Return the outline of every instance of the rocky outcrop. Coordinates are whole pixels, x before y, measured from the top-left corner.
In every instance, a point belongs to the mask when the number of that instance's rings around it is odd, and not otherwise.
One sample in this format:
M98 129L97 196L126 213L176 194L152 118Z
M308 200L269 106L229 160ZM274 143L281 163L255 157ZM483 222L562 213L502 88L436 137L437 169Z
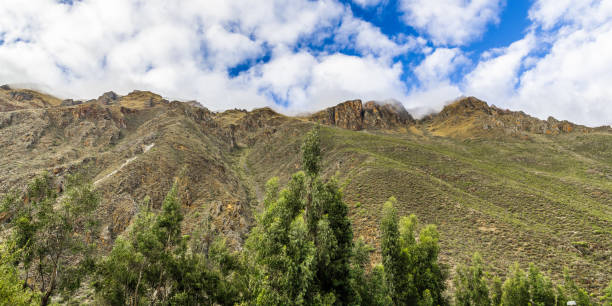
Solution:
M513 111L499 108L493 105L489 106L486 102L473 97L466 97L458 100L446 106L439 113L427 116L418 122L428 127L435 134L441 136L475 137L484 136L501 136L506 135L526 137L531 133L536 134L552 135L564 133L578 132L587 133L593 129L566 121L560 121L550 117L545 121L528 115L521 111Z
M61 102L60 106L72 106L82 104L83 102L79 100L67 99L66 99Z
M380 103L372 101L363 104L361 100L350 100L311 115L309 119L323 124L336 126L351 130L376 129L394 129L407 126L416 122L412 117L399 102L389 103Z
M97 102L102 104L105 105L109 105L114 104L118 101L120 97L115 92L111 91L109 92L107 92L100 96L97 100Z

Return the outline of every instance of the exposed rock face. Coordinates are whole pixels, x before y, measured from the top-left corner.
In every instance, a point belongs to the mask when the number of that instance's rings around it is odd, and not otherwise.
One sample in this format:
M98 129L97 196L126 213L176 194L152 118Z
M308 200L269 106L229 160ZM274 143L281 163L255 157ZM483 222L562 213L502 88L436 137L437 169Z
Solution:
M513 111L501 109L495 106L490 106L485 102L474 97L468 97L457 100L453 103L448 105L439 113L425 117L420 122L436 135L443 136L472 137L477 137L490 135L497 136L509 135L513 136L528 137L528 133L551 135L563 133L578 132L586 133L591 131L592 129L566 121L559 121L551 117L546 120L541 120L530 116L521 111Z
M38 96L32 92L34 103L25 104L14 99L1 90L0 97L12 109L0 108L0 196L12 188L21 188L34 176L45 170L61 181L68 174L80 172L100 191L103 199L99 211L108 245L127 227L138 210L138 204L147 196L151 198L153 207L158 207L173 183L178 181L180 198L186 212L186 231L196 227L203 214L210 216L216 231L226 236L230 245L239 248L252 220L252 206L255 199L239 173L233 166L235 150L255 141L273 129L274 124L290 119L267 108L251 112L241 111L222 113L214 113L196 103L169 102L158 95L144 91L135 91L125 96L120 96L110 92L97 99L78 104L73 100L55 101L57 105L39 102Z
M408 113L402 104L398 102L380 104L371 100L364 105L364 127L369 128L392 129L397 127L401 127L416 123L412 116Z
M108 105L116 103L119 99L119 96L115 93L112 91L105 93L97 99L98 102L105 105Z
M61 106L72 106L82 104L83 102L79 100L68 99L64 99L60 105Z
M43 108L57 106L61 105L61 100L51 96L28 89L15 89L5 84L0 91L0 111L9 111L23 109Z
M352 130L373 129L393 129L405 127L416 122L400 103L386 104L382 104L372 101L368 102L364 105L361 100L351 100L326 109L310 116L311 120L328 125L332 125Z
M382 145L371 149L369 141L381 135L342 132L335 128L322 131L324 151L323 175L329 177L339 172L355 184L345 189L347 203L363 202L372 215L352 214L356 233L364 234L373 246L377 240L376 203L383 203L391 193L403 195L406 209L434 217L433 222L441 222L449 234L465 230L463 237L471 237L476 230L493 235L492 249L501 244L507 250L515 251L516 241L493 233L505 224L487 211L478 213L468 203L477 198L465 197L461 206L458 201L466 194L482 197L479 201L506 208L513 214L517 211L537 214L550 208L573 207L552 200L555 184L575 184L568 192L589 192L582 200L596 195L598 199L586 202L598 207L598 201L609 207L611 196L598 190L606 181L593 185L559 175L545 175L540 182L547 187L537 192L531 186L523 193L500 200L498 195L514 195L517 184L507 184L502 172L491 174L488 167L480 168L481 156L473 159L474 165L456 158L463 155L469 162L473 141L435 141L430 134L457 137L490 137L519 135L574 133L590 129L552 118L540 120L522 113L499 109L475 98L464 98L446 107L440 113L415 122L401 104L348 101L305 118L287 117L268 108L213 112L195 103L169 102L160 96L147 91L135 91L125 96L108 93L96 99L85 102L58 99L32 91L22 90L31 100L16 100L11 95L17 89L0 89L0 197L12 188L21 189L36 174L46 170L55 178L60 192L66 175L80 172L100 192L102 199L98 213L102 222L104 239L101 244L107 246L128 227L146 196L154 208L159 208L165 195L175 182L185 218L183 231L190 232L205 220L210 220L214 232L225 236L232 247L239 248L254 219L252 214L265 193L265 182L274 175L285 181L300 168L300 146L302 138L313 125L312 121L353 130L369 129L392 132L378 139ZM612 128L602 127L597 134L560 137L553 135L549 139L575 139L584 142L590 163L578 168L586 169L589 182L596 182L596 175L612 177L607 153L611 138ZM489 162L520 162L518 170L534 164L532 175L550 167L538 165L548 156L531 156L527 154ZM570 226L564 227L570 235L549 236L555 228L539 238L560 249L568 245L564 237L589 232L591 228L585 225L582 231ZM580 263L595 263L587 267L601 275L609 275L609 267L584 258ZM603 251L591 258L609 258L609 247L598 240L588 240ZM545 246L529 256L536 259L549 252L551 245ZM537 137L535 145L554 143L545 137ZM416 138L406 137L413 130L424 132ZM460 241L460 248L449 249L457 255L467 243ZM486 142L494 150L495 143L506 144L505 140ZM446 148L454 153L449 155L436 148ZM519 233L533 235L530 225L527 230ZM517 207L515 203L528 203L527 207ZM556 147L542 152L558 152ZM520 150L526 142L517 142Z

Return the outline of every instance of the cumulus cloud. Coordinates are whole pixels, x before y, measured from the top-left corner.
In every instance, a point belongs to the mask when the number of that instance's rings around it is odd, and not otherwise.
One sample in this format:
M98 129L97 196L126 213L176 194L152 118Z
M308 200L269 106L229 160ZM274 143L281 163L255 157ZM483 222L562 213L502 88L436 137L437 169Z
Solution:
M349 14L344 17L340 25L335 32L335 40L340 47L349 47L354 49L362 55L371 55L389 60L398 55L413 51L419 51L425 46L426 42L423 38L401 35L403 36L393 38L383 34L379 28L366 21L356 18Z
M593 126L612 123L612 89L609 85L612 81L612 3L608 1L560 1L538 0L528 14L534 23L530 32L522 39L505 48L494 50L465 79L465 92L482 97L490 102L517 110L523 110L543 119L551 115L555 117ZM542 49L546 50L543 55L537 55Z
M400 0L398 18L422 34L393 33L355 15L348 4L335 0L196 1L82 0L69 5L53 0L3 0L0 14L0 83L35 84L60 97L93 98L110 89L123 95L134 89L151 90L173 99L196 99L213 110L270 106L286 113L313 111L349 99L379 100L396 99L413 109L440 109L444 103L462 95L475 95L499 106L523 110L543 118L549 115L591 125L610 124L612 88L612 2L596 0L577 1L557 0L536 0L528 14L531 24L522 38L510 44L474 55L469 45L486 31L487 26L497 23L505 0ZM393 7L385 0L353 0L365 10Z
M494 49L484 53L476 68L465 77L464 83L464 91L466 95L476 96L489 101L498 101L505 102L511 98L514 94L514 90L519 81L519 77L518 73L522 65L525 58L535 46L535 38L533 34L529 34L524 38L511 44L511 45L505 48Z
M396 39L388 37L370 23L353 17L348 7L334 0L310 1L305 0L235 1L188 1L174 2L152 0L145 3L135 0L88 0L75 2L71 5L59 3L53 0L7 0L0 8L0 30L4 42L0 47L0 81L7 83L39 83L55 89L54 93L71 97L90 98L110 89L124 94L136 88L155 91L172 98L198 99L213 109L240 107L276 106L288 111L309 110L333 104L347 98L404 96L404 86L399 80L402 64L392 62L393 57L414 47L418 39ZM316 51L298 46L301 40L314 45L335 35L337 48L348 47L359 50L361 57ZM243 71L237 76L230 76L228 70L248 62L248 71ZM377 79L364 82L368 75Z
M548 54L541 59L530 69L521 75L520 84L517 93L511 104L515 108L520 108L541 117L552 115L558 118L568 119L592 125L612 124L612 116L612 69L612 27L612 23L609 22L588 30L581 28L573 30L562 30L556 39Z
M463 93L459 86L451 81L450 76L460 67L468 63L469 59L457 48L438 48L426 56L425 58L413 71L420 84L414 88L406 99L406 105L413 110L414 117L420 117L432 112L441 110L446 103L462 95Z
M495 23L499 22L499 13L500 13L505 1L501 0L440 0L436 1L424 0L401 0L400 6L404 13L404 21L408 24L426 33L434 43L441 45L463 45L478 37L485 31L486 27L489 23Z
M379 5L387 1L388 0L354 0L352 1L360 6L365 8L373 6Z
M427 84L436 83L448 79L449 75L457 69L457 67L468 62L469 61L458 48L438 48L430 54L414 69L414 73L421 82Z

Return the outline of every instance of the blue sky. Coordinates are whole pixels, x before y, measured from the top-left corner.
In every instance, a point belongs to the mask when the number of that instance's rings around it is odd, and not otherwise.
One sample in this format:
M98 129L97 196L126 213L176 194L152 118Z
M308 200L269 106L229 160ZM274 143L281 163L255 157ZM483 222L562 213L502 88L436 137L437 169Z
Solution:
M197 100L213 110L269 106L288 114L314 111L350 99L383 101L393 99L401 102L417 116L440 109L447 103L461 96L474 95L500 107L523 111L541 118L551 116L589 125L600 125L612 123L612 24L612 1L594 0L320 0L238 0L226 1L204 0L151 0L144 2L136 0L4 0L0 9L0 83L41 89L61 97L92 98L110 90L123 94L135 89L151 90L172 99Z

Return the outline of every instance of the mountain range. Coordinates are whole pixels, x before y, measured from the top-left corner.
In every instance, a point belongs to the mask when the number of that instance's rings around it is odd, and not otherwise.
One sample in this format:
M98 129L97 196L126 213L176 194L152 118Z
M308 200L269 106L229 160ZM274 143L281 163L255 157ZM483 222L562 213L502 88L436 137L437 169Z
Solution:
M555 119L540 120L524 113L499 108L473 97L459 98L438 112L416 119L399 103L348 101L312 114L290 117L267 108L213 112L196 102L170 101L157 94L146 91L134 91L124 96L111 92L91 100L60 99L34 90L18 89L5 85L0 87L0 196L12 190L20 190L37 174L46 171L53 175L57 188L62 190L66 174L80 173L103 195L99 215L103 223L103 246L110 248L114 240L126 229L146 198L157 208L174 182L178 182L178 193L185 213L184 232L190 232L206 221L236 249L240 249L256 214L260 211L266 181L275 176L284 182L300 168L300 147L303 137L314 125L321 124L323 177L335 176L342 185L356 237L363 236L370 245L378 246L380 214L384 200L395 195L401 215L417 214L422 224L433 223L439 228L442 261L452 267L467 262L474 252L480 252L494 274L505 275L509 263L518 262L524 267L532 261L555 279L561 279L563 267L567 267L581 285L596 293L604 289L612 272L612 129L608 127L593 128ZM373 261L381 260L376 253Z

